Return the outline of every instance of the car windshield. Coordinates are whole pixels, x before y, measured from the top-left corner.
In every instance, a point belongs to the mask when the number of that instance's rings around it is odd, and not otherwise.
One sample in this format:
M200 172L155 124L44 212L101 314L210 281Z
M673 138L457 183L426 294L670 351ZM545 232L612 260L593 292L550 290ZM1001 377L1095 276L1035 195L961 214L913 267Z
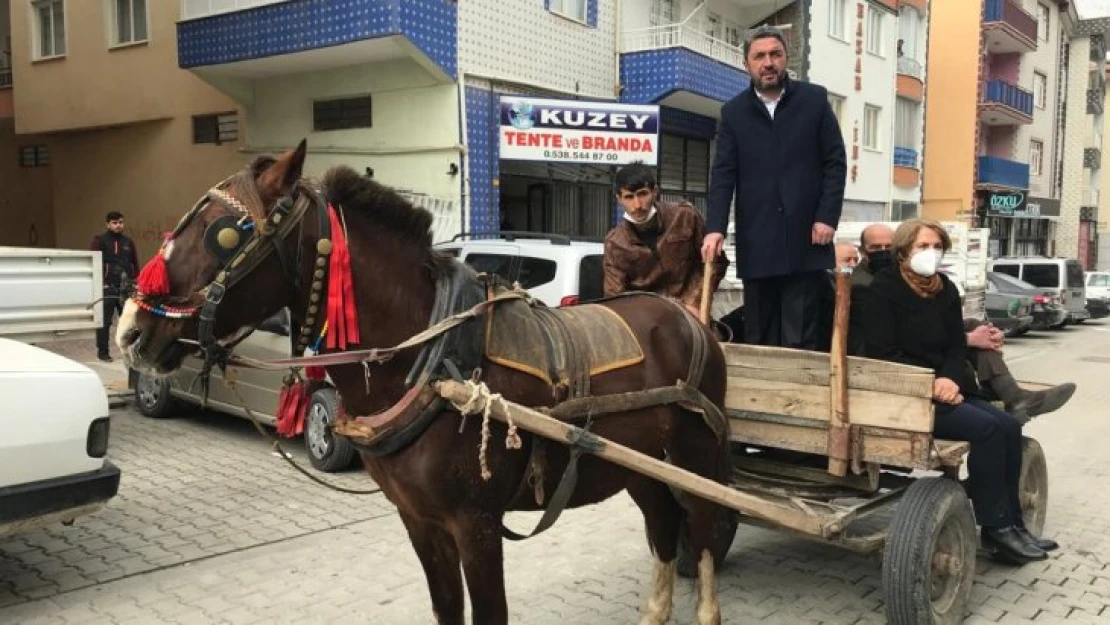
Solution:
M992 271L989 275L989 280L999 291L1009 293L1018 293L1037 288L1027 282L1022 281L1007 274Z

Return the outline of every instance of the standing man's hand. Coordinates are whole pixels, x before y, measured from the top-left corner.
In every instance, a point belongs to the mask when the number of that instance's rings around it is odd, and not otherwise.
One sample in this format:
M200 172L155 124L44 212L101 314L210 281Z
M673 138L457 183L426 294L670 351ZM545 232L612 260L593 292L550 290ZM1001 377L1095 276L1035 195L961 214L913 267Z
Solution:
M813 245L827 245L832 242L835 231L832 227L820 222L815 222L812 228L811 235L811 241Z
M716 258L722 253L724 242L724 235L716 232L707 234L704 238L701 249L701 254L703 262L707 265L713 263Z

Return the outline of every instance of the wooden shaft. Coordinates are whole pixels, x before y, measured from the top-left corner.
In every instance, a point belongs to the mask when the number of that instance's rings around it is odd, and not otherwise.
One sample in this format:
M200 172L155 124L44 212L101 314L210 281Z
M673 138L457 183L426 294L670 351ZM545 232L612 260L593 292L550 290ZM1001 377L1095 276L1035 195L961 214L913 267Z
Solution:
M700 307L700 319L704 325L709 325L710 321L710 309L713 296L711 286L712 280L712 263L706 263L703 269L703 274Z
M529 408L507 401L504 406L499 402L494 402L490 416L500 421L507 422L505 406L513 423L519 428L558 442L581 445L586 451L628 469L747 515L763 519L776 525L819 537L828 537L839 529L838 518L793 503L790 499L769 494L754 495L725 485L598 436ZM436 392L456 405L462 405L470 400L472 393L469 387L461 382L449 380L436 383Z
M851 287L851 272L838 270L836 274L836 291L834 321L830 353L830 413L828 437L828 473L841 477L846 476L850 457L850 421L848 397L848 362L847 345Z

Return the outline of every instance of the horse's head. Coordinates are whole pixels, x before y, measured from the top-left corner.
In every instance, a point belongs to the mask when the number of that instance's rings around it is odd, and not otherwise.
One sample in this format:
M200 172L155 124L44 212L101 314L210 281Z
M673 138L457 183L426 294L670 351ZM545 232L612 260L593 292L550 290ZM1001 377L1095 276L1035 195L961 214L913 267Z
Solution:
M247 336L260 322L292 302L302 271L298 261L315 256L314 250L303 250L302 217L323 209L324 200L300 180L307 149L303 140L297 148L278 157L259 157L244 170L213 186L184 216L159 251L140 274L137 293L125 305L115 338L128 366L159 375L176 370L188 353L230 347Z

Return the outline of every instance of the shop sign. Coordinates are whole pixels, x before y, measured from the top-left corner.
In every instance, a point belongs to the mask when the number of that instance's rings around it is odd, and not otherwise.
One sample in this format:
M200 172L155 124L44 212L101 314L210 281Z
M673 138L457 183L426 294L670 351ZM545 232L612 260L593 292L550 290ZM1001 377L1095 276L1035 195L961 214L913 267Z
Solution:
M990 216L1001 216L1005 217L1026 216L1026 206L1027 204L1025 192L1017 191L1011 192L990 192L985 194L985 206Z
M501 96L499 114L500 158L507 160L562 162L602 165L622 165L637 161L653 166L658 164L660 119L658 105L638 105L570 100L558 100L511 96Z

